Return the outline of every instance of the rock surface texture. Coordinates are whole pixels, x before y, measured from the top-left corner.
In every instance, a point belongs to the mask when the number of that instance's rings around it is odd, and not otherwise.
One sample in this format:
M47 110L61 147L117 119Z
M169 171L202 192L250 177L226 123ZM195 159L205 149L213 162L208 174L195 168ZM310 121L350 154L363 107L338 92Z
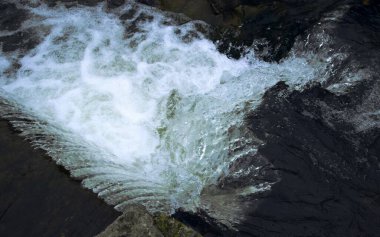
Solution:
M290 0L284 1L260 0L235 0L231 1L223 0L195 0L189 1L181 0L175 1L157 0L153 1L139 0L139 2L160 8L165 10L183 13L194 19L202 20L216 27L216 32L215 40L217 40L221 51L234 58L239 58L244 52L244 47L254 45L258 55L267 61L278 61L287 56L289 52L292 48L297 36L304 33L310 26L317 23L321 18L324 12L328 12L343 4L355 1L345 0L338 0L332 1L326 0L308 1Z
M120 214L99 200L95 194L82 188L79 182L70 179L67 173L40 151L32 149L29 143L17 135L6 121L2 120L0 124L0 236L10 236L15 237L20 236L93 236L98 233L113 221Z
M375 3L341 3L322 14L316 24L309 25L303 34L297 34L292 52L298 55L309 55L311 61L328 62L323 72L327 79L321 84L311 85L302 91L291 91L285 83L281 82L266 92L260 106L246 116L246 125L255 137L263 143L255 156L246 158L231 165L230 174L220 180L218 187L210 187L213 195L217 194L224 197L224 203L228 199L237 206L243 207L245 214L241 223L235 223L232 219L228 222L220 223L212 217L216 213L211 213L204 209L195 214L178 211L177 216L200 229L205 234L214 236L379 236L380 216L380 165L379 121L378 112L380 108L379 96L380 92L378 71L380 47L380 8ZM270 181L277 174L280 180L269 191L261 192L242 198L230 191L245 186L247 181L259 178ZM252 164L260 160L266 164L262 169L259 176L252 174L243 180L235 179L234 172L244 170ZM204 202L209 203L209 195L205 189ZM355 80L351 74L359 75L360 80ZM219 212L223 213L227 208L221 206Z
M105 230L96 237L116 237L129 236L163 237L162 233L157 229L154 223L152 216L148 214L144 207L138 206L129 206L125 212L119 217Z
M128 206L124 213L119 217L109 226L101 233L96 237L120 237L124 236L139 237L177 237L202 237L198 233L173 218L167 216L162 214L155 216L150 215L147 211L143 206L136 205Z

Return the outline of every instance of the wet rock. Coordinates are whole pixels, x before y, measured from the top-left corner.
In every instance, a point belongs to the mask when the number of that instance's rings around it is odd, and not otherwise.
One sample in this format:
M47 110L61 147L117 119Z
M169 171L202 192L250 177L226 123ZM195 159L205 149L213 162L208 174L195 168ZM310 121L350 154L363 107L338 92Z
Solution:
M238 35L233 41L237 45L251 46L254 43L257 52L264 60L271 61L278 61L287 56L293 45L297 36L301 35L310 27L318 21L323 13L328 11L344 1L331 1L321 0L319 1L311 1L307 2L301 1L283 1L279 2L273 1L245 1L245 5L241 5L242 17L242 25L239 30ZM221 50L225 51L236 58L241 52L234 50L230 52L226 49L226 46L221 45Z
M233 236L230 230L225 226L220 223L216 220L209 216L204 210L200 209L196 212L188 212L181 209L178 209L174 215L174 217L184 223L192 227L204 236L207 237L217 237L230 234L230 236Z
M17 8L15 4L9 3L0 3L0 15L2 16L0 20L0 31L12 32L0 37L0 49L4 52L23 51L27 51L32 48L38 44L38 37L35 36L31 30L26 30L17 32L15 31L21 29L22 23L30 16L29 11Z
M365 133L351 133L355 130L348 122L332 120L328 121L324 118L326 106L339 110L349 107L356 103L355 99L349 95L345 96L337 96L318 86L314 86L302 92L289 92L284 84L280 83L265 94L264 101L260 107L246 119L256 136L267 142L259 149L259 153L271 162L276 170L280 173L281 181L275 184L270 192L252 202L260 202L259 206L247 212L247 220L237 228L241 231L253 235L278 236L282 235L315 236L376 236L379 230L380 222L380 204L378 200L380 176L378 170L379 156L369 153L367 144L374 144L378 139L378 128L374 129Z
M152 6L157 7L163 10L179 13L183 13L189 17L196 20L202 20L213 25L219 25L223 24L223 17L215 15L213 11L212 7L207 0L179 0L175 1L165 0L157 0L153 1L149 0L139 0L138 2Z
M0 50L6 55L13 55L9 57L11 64L5 73L10 74L15 73L20 66L20 65L17 59L27 54L31 50L37 46L41 41L43 37L49 30L43 27L27 27L22 24L29 18L34 16L27 10L18 8L16 4L5 2L0 4L0 14L2 17L0 21Z
M156 7L160 7L161 3L161 0L138 0L135 2L137 2L151 6Z
M137 237L174 237L178 236L183 237L201 237L201 235L196 232L182 223L171 217L161 214L154 216L150 215L144 207L139 205L131 205L126 208L125 212L101 233L96 237L120 237L124 236Z
M113 8L122 6L125 2L125 0L107 0L107 5L109 8Z
M201 235L189 227L185 225L177 220L173 218L163 214L160 214L156 216L155 215L154 220L155 226L159 229L164 236L169 237L201 237Z
M63 4L68 7L74 6L78 4L88 6L94 6L101 2L104 2L104 0L44 0L48 5L48 6L52 7L57 5L58 4Z
M109 226L101 233L96 236L99 237L120 237L124 236L139 237L163 237L162 233L160 232L154 224L154 221L152 217L146 210L143 206L136 205L132 205L127 207L124 213L119 217Z
M40 42L39 38L35 36L34 32L32 30L29 30L25 31L20 31L10 35L0 37L0 42L2 45L2 51L6 53L10 52L19 51L23 54L24 54L39 44Z
M202 20L216 27L219 34L212 39L218 42L220 51L233 58L239 58L245 53L245 47L254 45L258 55L265 60L270 61L279 61L288 55L297 37L301 35L321 18L322 13L329 11L338 5L352 1L347 0L327 1L329 0L307 1L309 2L294 0L283 1L259 0L236 0L232 1L218 0L198 0L186 1L182 0L174 1L147 1L143 0L142 3L158 7L165 10L183 13L194 19Z
M361 100L357 96L371 89L369 85L362 85L346 95L336 95L318 85L313 86L301 92L290 90L285 83L281 82L265 93L262 104L245 118L247 125L256 137L264 142L250 161L257 162L258 158L269 165L264 166L272 175L263 175L264 179L274 177L270 181L275 183L269 190L242 195L244 188L250 180L261 181L258 175L244 176L239 180L227 176L219 187L208 187L203 191L202 204L208 204L196 213L177 212L178 218L192 225L205 235L218 236L377 236L380 230L380 175L379 168L380 146L379 127L373 127L365 131L356 131L354 124L336 117L326 115L330 113L344 113L345 110L361 104ZM237 161L236 166L244 167L247 161ZM229 174L233 177L234 170Z
M113 221L120 213L116 212L112 207L108 206L89 190L84 190L78 182L71 179L68 174L41 151L33 149L28 142L19 136L6 121L0 119L0 232L0 236L11 236L15 237L30 236L48 237L53 236L93 236L98 233Z
M313 84L301 91L293 91L282 81L267 91L260 106L247 114L246 125L260 145L256 154L237 161L230 166L230 173L220 179L218 185L205 188L202 193L202 208L193 214L178 210L179 217L198 228L201 233L220 236L378 236L380 229L380 174L379 170L380 156L380 118L377 114L380 109L380 86L377 68L379 64L380 48L377 41L380 23L378 6L359 3L343 4L321 15L319 22L306 30L304 36L300 35L296 42L295 53L304 57L311 55L310 62L330 60L322 74L329 79L321 84ZM241 195L247 185L256 185L255 180L273 183L272 188ZM262 167L260 172L248 172L250 167L257 163ZM356 75L356 80L352 79L351 75ZM235 173L243 174L238 178Z
M15 4L9 3L0 3L0 15L2 16L0 20L0 29L6 30L8 31L12 31L16 30L21 27L21 24L26 20L28 16L28 12L24 10L20 9L17 8Z
M7 74L15 73L20 66L19 62L17 62L17 58L19 58L25 55L38 45L42 40L43 36L50 30L42 26L34 27L23 26L23 23L29 18L34 16L27 10L18 8L15 4L4 2L6 3L0 3L0 15L2 15L0 22L0 50L6 55L10 55L9 60L11 61L11 65L6 71Z
M215 14L222 14L226 12L232 11L242 3L238 0L227 1L219 0L210 0L209 2L213 9Z
M334 84L345 78L350 78L347 73L356 74L361 74L360 71L365 72L365 76L374 75L370 71L374 71L377 66L380 62L379 54L380 50L380 45L377 40L380 36L380 5L367 6L360 3L354 4L344 4L329 12L322 15L319 23L307 30L303 36L298 38L292 51L298 56L309 58L317 62L328 62L326 71L330 74L330 78L323 83L323 87L331 87L335 92L339 91L332 88ZM351 85L356 82L352 77L350 81L345 81L346 85Z

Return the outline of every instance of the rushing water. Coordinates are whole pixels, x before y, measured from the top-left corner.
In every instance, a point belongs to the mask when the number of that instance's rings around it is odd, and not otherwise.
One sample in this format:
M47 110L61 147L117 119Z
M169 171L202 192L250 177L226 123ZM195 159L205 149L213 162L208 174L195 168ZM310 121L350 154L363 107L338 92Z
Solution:
M57 7L53 9L42 6L30 9L34 15L23 27L41 26L41 35L46 34L42 42L19 61L21 66L15 74L4 73L11 65L11 54L0 53L1 90L0 115L7 118L37 147L44 149L58 163L70 170L73 176L83 180L83 185L97 193L109 203L120 209L131 203L142 203L151 211L171 211L179 207L193 209L197 207L202 188L216 182L218 177L226 173L229 164L240 157L255 152L255 147L245 147L239 152L230 152L246 139L238 132L231 132L230 128L244 126L242 121L245 110L254 109L267 88L282 80L295 87L300 87L314 78L314 70L302 58L290 58L279 64L262 62L250 54L239 60L233 60L218 52L214 44L197 33L198 37L185 37L194 34L195 28L192 22L180 26L170 25L166 16L149 8L131 4L117 13L106 13L102 5L95 8L75 7L69 8ZM118 17L127 12L129 17Z

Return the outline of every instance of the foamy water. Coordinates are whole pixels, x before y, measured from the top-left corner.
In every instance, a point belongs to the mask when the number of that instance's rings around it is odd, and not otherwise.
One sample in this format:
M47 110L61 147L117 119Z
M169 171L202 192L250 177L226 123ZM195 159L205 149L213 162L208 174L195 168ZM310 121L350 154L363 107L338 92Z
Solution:
M122 24L117 14L106 13L101 6L94 8L61 8L49 9L42 6L31 10L37 17L23 26L39 24L50 31L41 44L20 60L21 67L13 77L4 73L10 66L10 55L0 53L1 92L0 115L9 119L37 147L45 149L52 158L71 171L73 176L83 180L83 185L97 193L109 203L120 209L131 203L142 203L151 211L171 211L179 207L191 210L197 207L202 188L215 183L220 175L225 174L230 163L244 155L254 154L255 147L246 146L238 152L230 152L238 146L246 143L246 138L236 128L243 126L242 120L246 111L255 108L266 89L282 79L295 88L300 87L314 78L314 70L302 58L290 58L280 64L272 64L259 61L252 54L240 60L233 60L218 52L215 45L203 37L184 42L183 35L195 29L191 22L178 27L165 24L165 16L149 8L133 6L138 11ZM141 13L151 17L151 21L136 21ZM126 32L126 26L137 25L137 32ZM129 5L120 13L127 12L133 5Z

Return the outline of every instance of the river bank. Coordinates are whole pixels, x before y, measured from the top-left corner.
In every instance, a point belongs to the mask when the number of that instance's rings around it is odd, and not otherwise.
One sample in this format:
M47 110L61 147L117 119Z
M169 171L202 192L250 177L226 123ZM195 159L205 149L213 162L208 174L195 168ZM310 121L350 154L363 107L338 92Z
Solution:
M47 156L42 151L33 149L28 142L18 135L5 120L0 120L0 232L0 236L70 236L93 236L99 233L117 218L121 214L104 203L92 192L81 187L80 182L72 180L64 169L60 168Z

